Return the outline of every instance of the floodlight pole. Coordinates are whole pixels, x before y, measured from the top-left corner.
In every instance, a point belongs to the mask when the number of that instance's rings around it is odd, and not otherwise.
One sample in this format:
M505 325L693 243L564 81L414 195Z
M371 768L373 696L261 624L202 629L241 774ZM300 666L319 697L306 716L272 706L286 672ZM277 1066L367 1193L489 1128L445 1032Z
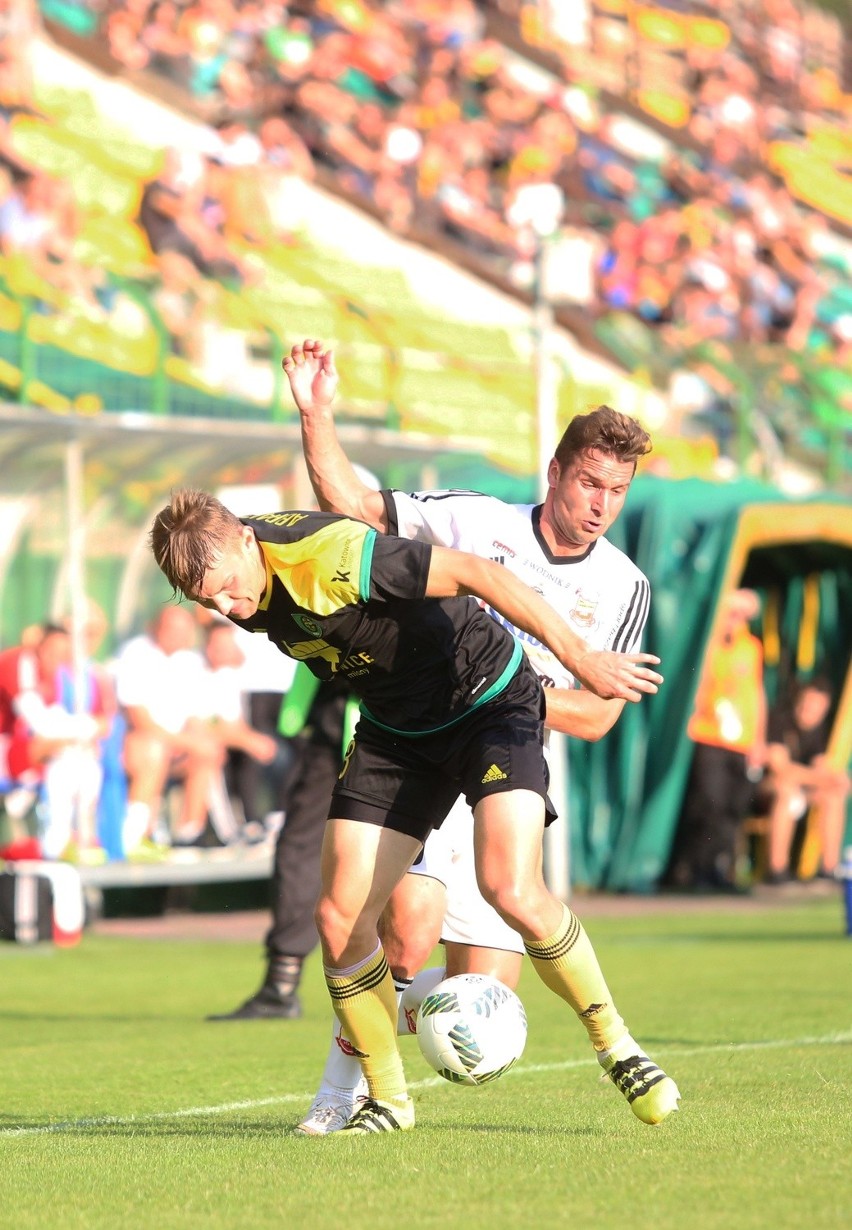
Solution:
M540 504L544 502L549 489L548 470L557 443L558 379L551 343L555 315L547 291L547 235L535 230L533 297L533 337L535 370L538 496ZM570 894L570 836L568 818L568 755L567 738L551 730L549 737L550 796L559 818L544 831L544 866L547 885L554 894L565 902Z
M67 442L64 461L65 469L66 506L68 533L68 586L70 605L70 627L72 658L73 710L78 715L87 711L86 696L84 628L86 621L85 566L85 526L83 512L83 444L79 438L74 437Z

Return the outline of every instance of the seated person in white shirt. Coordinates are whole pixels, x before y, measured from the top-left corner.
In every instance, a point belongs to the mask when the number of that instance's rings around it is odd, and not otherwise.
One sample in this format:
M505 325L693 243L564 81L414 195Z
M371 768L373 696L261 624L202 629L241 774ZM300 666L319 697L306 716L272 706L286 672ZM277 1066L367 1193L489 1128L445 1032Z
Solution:
M245 760L260 766L271 766L279 753L278 739L254 727L248 719L248 701L244 674L245 656L237 638L238 629L232 623L216 620L206 626L204 651L205 669L206 705L213 732L226 748L226 780L230 794L242 804L239 770ZM243 818L252 828L257 821L246 812Z
M125 741L125 767L128 777L128 804L123 836L125 855L131 855L145 849L159 823L164 791L169 780L177 778L183 785L180 809L172 836L173 844L193 844L206 829L211 791L220 779L226 755L223 743L209 724L205 711L202 656L195 648L195 623L190 608L171 605L163 607L152 623L149 632L126 642L115 663L116 694L129 726Z

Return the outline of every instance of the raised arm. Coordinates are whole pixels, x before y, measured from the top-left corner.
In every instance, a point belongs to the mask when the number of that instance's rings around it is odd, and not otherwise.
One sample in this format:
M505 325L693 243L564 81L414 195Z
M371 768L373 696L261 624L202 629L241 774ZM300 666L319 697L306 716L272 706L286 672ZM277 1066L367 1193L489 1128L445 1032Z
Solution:
M643 694L656 693L664 679L646 664L660 662L656 656L644 653L623 654L606 651L594 651L574 632L545 600L499 564L457 550L433 547L426 593L427 597L448 597L471 594L482 598L518 628L529 633L546 644L565 667L588 689L604 699L641 700Z
M292 395L300 415L303 453L316 498L322 509L343 514L366 522L383 532L387 532L388 526L382 495L363 484L341 446L335 428L332 404L339 383L332 351L315 339L294 344L282 364L288 378Z

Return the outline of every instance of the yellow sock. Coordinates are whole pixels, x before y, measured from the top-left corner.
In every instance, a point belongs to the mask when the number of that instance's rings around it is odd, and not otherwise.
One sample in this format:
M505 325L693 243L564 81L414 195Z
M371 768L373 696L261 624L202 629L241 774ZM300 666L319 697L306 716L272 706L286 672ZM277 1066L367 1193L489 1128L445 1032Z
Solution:
M346 970L323 969L334 1010L354 1048L362 1067L372 1097L385 1101L407 1100L407 1091L402 1062L397 1043L397 1003L394 985L383 949L379 943L373 954L363 962Z
M608 1050L627 1033L626 1026L614 1006L592 945L580 921L566 905L561 925L553 935L542 940L525 942L525 948L537 973L546 986L570 1004L585 1027L596 1051Z

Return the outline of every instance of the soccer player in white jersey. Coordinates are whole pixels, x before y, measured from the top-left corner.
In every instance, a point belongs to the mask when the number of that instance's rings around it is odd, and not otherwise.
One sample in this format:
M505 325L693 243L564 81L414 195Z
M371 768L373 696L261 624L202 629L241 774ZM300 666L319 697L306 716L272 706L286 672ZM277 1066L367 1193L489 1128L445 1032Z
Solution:
M512 505L476 492L438 491L410 494L374 490L362 482L339 444L330 407L338 384L332 353L316 340L293 346L284 363L301 419L304 456L320 507L366 521L382 531L462 550L498 561L545 597L594 649L636 652L648 614L651 587L641 571L603 536L621 511L639 458L650 450L650 439L637 421L605 407L571 421L548 468L548 492L543 505ZM442 826L428 837L422 854L393 895L383 918L382 942L397 983L400 1033L413 1032L417 1008L432 985L445 975L466 972L488 973L516 987L525 943L481 896L475 879L472 817L461 798ZM613 1005L594 953L577 918L573 918L563 960L571 970L569 999L589 1034L602 1067L642 1121L657 1124L678 1107L678 1087L642 1051L616 1013L613 1024L600 1026ZM625 700L605 700L579 687L547 648L513 627L545 688L548 728L594 741L606 733L620 716ZM313 1136L341 1128L363 1092L360 1067L337 1024L320 1089L298 1130ZM412 981L440 937L446 950L446 969L425 971Z

